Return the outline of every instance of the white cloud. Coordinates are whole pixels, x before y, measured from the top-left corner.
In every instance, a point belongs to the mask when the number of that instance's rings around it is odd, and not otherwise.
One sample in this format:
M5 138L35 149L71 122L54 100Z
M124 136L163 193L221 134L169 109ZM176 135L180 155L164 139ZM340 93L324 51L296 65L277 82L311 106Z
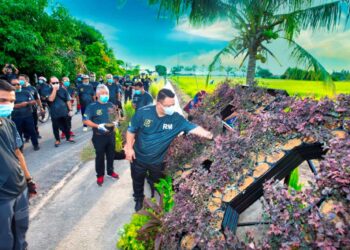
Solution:
M333 32L320 32L314 33L308 30L306 31L302 31L299 36L296 40L299 44L305 48L315 56L322 62L323 60L332 61L334 66L336 63L339 67L336 67L331 65L327 68L342 69L350 67L350 30Z
M118 40L117 36L118 30L117 28L113 26L102 22L98 22L88 19L83 19L83 21L92 26L96 29L102 33L106 40L110 42Z
M199 66L204 65L209 66L207 65L211 64L216 54L219 53L219 50L212 50L210 51L196 54L194 53L189 52L181 53L174 55L165 59L165 64L169 66L173 66L178 64L183 65L189 66L191 65L195 65ZM222 64L225 66L229 65L237 67L239 66L243 58L242 56L239 57L235 59L234 60L233 56L224 56L222 57L221 58Z
M196 37L200 37L213 40L222 41L228 41L232 39L234 33L234 29L229 21L218 21L210 25L201 27L193 27L190 23L188 19L182 19L178 25L174 28L173 33L170 34L170 38L177 40L188 40L192 38L187 35L190 35Z

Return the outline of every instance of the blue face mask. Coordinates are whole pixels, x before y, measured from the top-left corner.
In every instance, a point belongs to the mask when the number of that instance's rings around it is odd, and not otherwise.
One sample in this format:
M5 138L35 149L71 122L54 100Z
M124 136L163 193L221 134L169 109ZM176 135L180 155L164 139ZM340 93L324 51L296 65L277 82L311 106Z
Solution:
M107 79L108 84L109 83L113 83L113 79Z
M142 91L140 90L135 90L135 95L141 95L142 93Z
M0 104L0 117L5 118L9 117L11 114L14 108L14 104Z
M99 100L101 101L99 102L106 103L109 101L109 95L100 95Z
M25 83L25 81L23 80L19 80L19 83L22 87Z
M65 81L64 84L65 87L69 87L70 86L70 82L69 81Z
M164 109L164 113L167 115L173 115L175 111L175 106L172 106L168 107L163 107Z
M40 83L38 84L43 84L45 82L42 80L37 81Z

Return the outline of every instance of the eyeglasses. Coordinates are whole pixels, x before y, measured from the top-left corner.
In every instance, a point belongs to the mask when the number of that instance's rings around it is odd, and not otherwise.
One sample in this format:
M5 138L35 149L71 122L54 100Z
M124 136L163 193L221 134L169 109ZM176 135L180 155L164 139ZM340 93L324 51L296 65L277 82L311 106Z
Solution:
M20 84L12 84L12 86L20 86Z
M52 84L59 84L61 82L52 82Z

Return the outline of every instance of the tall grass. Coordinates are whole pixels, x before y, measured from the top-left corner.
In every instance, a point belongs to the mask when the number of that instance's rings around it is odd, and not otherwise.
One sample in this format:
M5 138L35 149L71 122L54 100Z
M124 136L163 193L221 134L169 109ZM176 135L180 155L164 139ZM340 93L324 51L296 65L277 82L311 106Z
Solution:
M165 86L165 80L162 78L157 81L158 82L153 82L150 87L149 90L149 92L153 98L154 99L156 99L157 96L159 91Z

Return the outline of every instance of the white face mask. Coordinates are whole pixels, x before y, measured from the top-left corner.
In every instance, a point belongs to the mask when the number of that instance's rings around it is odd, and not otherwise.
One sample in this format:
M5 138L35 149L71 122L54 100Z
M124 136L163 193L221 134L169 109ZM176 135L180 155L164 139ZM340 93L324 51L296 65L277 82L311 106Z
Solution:
M173 105L174 106L166 107L163 106L164 112L166 115L170 115L170 116L174 114L175 110L175 106Z

